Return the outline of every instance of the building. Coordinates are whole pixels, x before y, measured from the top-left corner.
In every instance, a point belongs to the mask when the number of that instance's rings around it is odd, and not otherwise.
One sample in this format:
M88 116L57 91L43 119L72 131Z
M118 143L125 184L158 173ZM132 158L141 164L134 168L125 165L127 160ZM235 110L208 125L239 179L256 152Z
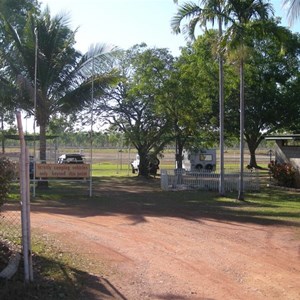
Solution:
M300 188L300 134L287 134L283 135L276 135L266 136L265 139L270 141L271 140L272 140L276 142L275 156L275 161L278 163L289 163L295 168L296 172L296 186Z

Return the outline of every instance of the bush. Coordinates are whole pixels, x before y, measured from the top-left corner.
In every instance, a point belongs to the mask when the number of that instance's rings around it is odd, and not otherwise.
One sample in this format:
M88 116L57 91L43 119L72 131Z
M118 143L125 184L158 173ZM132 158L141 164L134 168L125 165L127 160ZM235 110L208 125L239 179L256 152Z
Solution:
M8 159L4 157L0 157L0 207L3 205L8 196L9 191L12 180L15 179L15 165Z
M276 179L279 185L287 187L294 187L295 185L295 179L296 171L294 167L289 163L285 163L279 164L275 162L271 161L269 165L269 169L271 174L274 179Z

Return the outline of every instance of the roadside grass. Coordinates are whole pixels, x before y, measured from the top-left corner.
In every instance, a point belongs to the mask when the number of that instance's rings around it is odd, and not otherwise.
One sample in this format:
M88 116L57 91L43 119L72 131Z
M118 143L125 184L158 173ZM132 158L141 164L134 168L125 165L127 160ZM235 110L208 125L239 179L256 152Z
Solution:
M36 197L32 201L33 209L56 209L61 214L71 214L75 207L84 209L91 208L96 212L110 214L122 214L145 217L149 216L185 218L191 220L196 220L208 218L217 220L221 222L252 223L264 225L291 226L295 227L295 238L300 239L300 194L296 191L284 190L264 185L259 193L247 193L244 201L236 201L237 195L233 193L228 194L224 197L220 197L217 192L195 191L187 191L167 192L160 189L160 178L143 179L131 173L130 176L118 174L111 175L110 165L102 176L93 177L93 197L88 197L88 189L89 183L85 182L59 181L51 181L49 189L41 190L37 189ZM24 300L31 299L94 299L86 287L95 282L95 277L88 272L89 263L71 253L62 252L54 237L34 230L32 244L35 279L34 283L25 286L23 282L22 265L19 273L10 281L0 281L0 299L20 299ZM18 186L14 185L11 195L11 202L19 201ZM103 291L105 298L110 295L104 284L100 282L98 288ZM265 181L267 177L267 172L263 172ZM97 273L101 275L101 270Z
M23 265L19 265L19 271L11 280L0 280L0 300L29 300L36 299L51 300L66 299L70 300L85 299L96 299L90 294L88 286L97 279L93 276L85 271L83 266L88 264L81 258L75 257L75 254L62 252L54 239L43 234L35 235L32 240L33 262L33 268L34 282L25 285L23 277L24 272ZM105 286L98 282L99 291L105 291Z

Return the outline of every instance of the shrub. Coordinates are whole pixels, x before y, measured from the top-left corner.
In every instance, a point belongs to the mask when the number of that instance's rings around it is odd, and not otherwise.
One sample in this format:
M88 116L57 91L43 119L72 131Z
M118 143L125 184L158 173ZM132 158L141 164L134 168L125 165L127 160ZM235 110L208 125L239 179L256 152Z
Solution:
M294 187L295 185L295 179L296 171L294 167L289 163L284 163L280 164L273 161L269 163L269 169L271 174L274 179L276 179L279 185L287 187Z
M8 159L4 157L0 157L0 207L3 205L8 196L9 191L12 180L15 178L15 165Z

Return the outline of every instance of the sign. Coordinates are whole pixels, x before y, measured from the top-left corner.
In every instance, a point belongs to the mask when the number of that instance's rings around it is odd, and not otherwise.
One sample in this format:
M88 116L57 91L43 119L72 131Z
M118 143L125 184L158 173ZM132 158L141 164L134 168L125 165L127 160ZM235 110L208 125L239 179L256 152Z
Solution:
M85 178L90 177L90 165L88 164L36 164L36 178Z

